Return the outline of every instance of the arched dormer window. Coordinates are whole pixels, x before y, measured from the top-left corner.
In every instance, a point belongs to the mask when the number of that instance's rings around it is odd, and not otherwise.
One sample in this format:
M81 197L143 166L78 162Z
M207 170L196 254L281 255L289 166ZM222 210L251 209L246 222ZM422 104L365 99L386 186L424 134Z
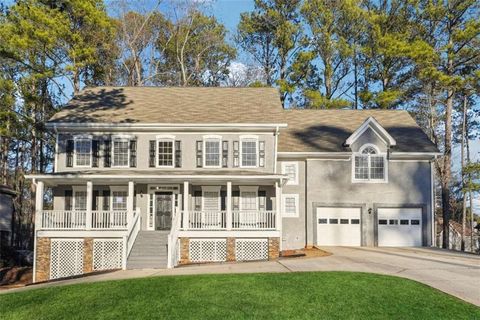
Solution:
M387 161L385 153L381 153L375 145L371 144L365 144L360 148L359 152L354 154L353 167L353 182L387 182Z

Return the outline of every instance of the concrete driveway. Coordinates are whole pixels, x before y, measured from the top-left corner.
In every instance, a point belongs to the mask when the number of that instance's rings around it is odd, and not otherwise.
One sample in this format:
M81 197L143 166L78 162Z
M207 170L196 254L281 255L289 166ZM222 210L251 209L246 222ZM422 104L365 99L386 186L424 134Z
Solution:
M477 305L480 306L480 257L471 255L430 248L379 248L325 247L324 250L331 252L331 256L315 258L285 258L278 261L259 262L213 264L188 266L172 269L151 269L118 271L74 279L36 285L10 290L0 291L0 293L28 290L34 288L100 281L126 279L153 276L160 276L194 274L239 273L266 272L336 271L352 271L376 273L403 277L415 280Z

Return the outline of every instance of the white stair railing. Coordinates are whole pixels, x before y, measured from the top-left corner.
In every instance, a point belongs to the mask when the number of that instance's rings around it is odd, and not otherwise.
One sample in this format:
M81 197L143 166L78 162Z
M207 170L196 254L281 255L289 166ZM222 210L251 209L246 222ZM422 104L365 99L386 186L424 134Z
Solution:
M181 227L181 213L179 209L174 211L172 219L172 227L170 232L168 236L167 255L167 268L173 268L178 265L179 255L179 243L178 234Z
M124 242L123 250L123 254L122 269L126 269L128 257L132 249L139 232L141 228L141 216L140 209L136 208L131 224L128 224L127 234L123 236L123 244Z

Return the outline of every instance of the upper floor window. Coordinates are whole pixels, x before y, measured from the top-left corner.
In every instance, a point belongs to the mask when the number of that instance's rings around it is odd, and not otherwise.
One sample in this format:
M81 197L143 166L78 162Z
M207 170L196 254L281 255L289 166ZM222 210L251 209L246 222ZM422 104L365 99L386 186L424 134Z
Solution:
M130 159L129 150L130 150L129 145L130 142L129 139L121 138L114 138L113 141L112 145L113 151L113 166L116 167L129 167L129 157Z
M87 138L79 137L74 139L74 154L75 158L74 162L76 167L90 167L91 165L92 151L92 142L91 138Z
M241 139L240 144L240 153L241 157L240 161L241 167L258 167L258 139L255 137L246 137Z
M379 151L375 146L370 144L366 144L360 149L359 153L354 156L354 181L377 182L381 182L386 181L386 155L379 152Z
M213 167L217 168L222 166L221 159L222 154L221 151L221 137L205 137L203 141L204 145L204 167Z
M287 175L288 177L287 185L298 185L298 162L282 162L282 174Z
M157 141L158 146L157 159L157 166L160 167L173 167L174 165L174 141L169 139L162 139Z

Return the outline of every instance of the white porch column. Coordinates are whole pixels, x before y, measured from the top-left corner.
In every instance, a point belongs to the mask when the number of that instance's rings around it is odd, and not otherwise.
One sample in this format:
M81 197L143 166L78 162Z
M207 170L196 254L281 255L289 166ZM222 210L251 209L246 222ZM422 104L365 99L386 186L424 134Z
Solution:
M134 206L134 182L129 180L128 185L127 204L127 226L128 228L131 226L133 219L133 215L134 209L133 204Z
M44 182L42 181L38 181L36 185L35 196L35 213L36 211L35 220L35 225L36 229L40 228L41 227L42 217L43 206L44 186Z
M86 205L86 229L89 230L92 228L92 206L93 186L92 181L87 181L87 185L86 190L87 194Z
M36 231L41 228L42 224L43 199L44 191L44 185L43 181L39 181L36 183L35 196L35 213L34 236L34 246L33 269L33 279L32 279L35 284L36 280L36 258L37 254L36 241L37 240Z
M281 185L277 182L275 184L276 197L275 195L276 207L276 230L282 231L282 198L282 189ZM281 244L281 240L280 238L280 242Z
M188 214L189 208L189 181L184 181L183 192L183 223L182 228L185 229L188 227L188 220L189 212Z
M227 230L231 230L232 228L232 199L231 201L232 195L232 185L231 181L228 181L227 184L226 204L226 228Z

